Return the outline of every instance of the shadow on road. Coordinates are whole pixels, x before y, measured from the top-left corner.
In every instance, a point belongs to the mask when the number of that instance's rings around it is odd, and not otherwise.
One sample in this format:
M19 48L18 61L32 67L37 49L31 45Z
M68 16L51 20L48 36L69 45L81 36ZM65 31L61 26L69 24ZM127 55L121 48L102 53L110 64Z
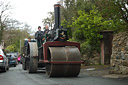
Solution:
M7 73L0 70L0 74L3 73Z

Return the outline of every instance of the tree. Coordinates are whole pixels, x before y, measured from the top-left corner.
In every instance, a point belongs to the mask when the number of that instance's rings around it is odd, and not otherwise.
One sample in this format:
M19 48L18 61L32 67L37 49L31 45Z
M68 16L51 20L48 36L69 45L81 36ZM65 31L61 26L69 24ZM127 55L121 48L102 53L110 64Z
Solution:
M114 22L111 20L104 20L100 13L95 8L92 10L88 13L87 13L84 11L78 11L79 17L73 21L75 22L72 23L72 27L74 27L73 35L73 39L76 41L81 42L81 45L82 49L89 45L91 46L91 50L95 50L99 49L100 45L99 47L99 39L103 37L98 33L102 30L111 30L114 26L114 24L111 24Z
M113 20L117 27L115 31L115 32L126 31L124 30L128 29L128 7L127 9L128 4L128 0L95 0L95 4L97 8L100 12L104 18L104 19L109 20Z
M6 51L9 52L16 52L17 50L15 45L13 44L8 46L7 45Z
M93 5L90 1L82 0L64 0L63 4L64 2L64 6L61 7L61 18L63 27L68 29L68 34L69 38L72 38L72 33L74 28L70 26L72 24L73 20L74 17L75 19L79 16L78 13L79 10L83 10L87 12L88 12L92 9Z
M93 2L95 1L91 0L76 0L76 5L77 11L82 10L86 11L84 12L90 12L88 11L92 10L93 5L94 6Z
M7 21L8 21L9 16L11 12L9 11L13 8L12 7L9 2L5 3L7 2L0 1L0 42L1 44L3 33L4 29L5 31Z
M54 23L54 12L48 12L48 17L42 20L43 24L46 25L50 25L48 26L52 28L52 26Z
M30 37L30 26L26 23L22 23L16 20L10 19L8 22L6 27L8 28L5 30L4 29L3 35L3 39L5 43L5 46L6 50L14 52L12 51L20 51L20 40L22 43L22 47L24 43L24 39ZM11 50L12 47L15 47L15 50Z

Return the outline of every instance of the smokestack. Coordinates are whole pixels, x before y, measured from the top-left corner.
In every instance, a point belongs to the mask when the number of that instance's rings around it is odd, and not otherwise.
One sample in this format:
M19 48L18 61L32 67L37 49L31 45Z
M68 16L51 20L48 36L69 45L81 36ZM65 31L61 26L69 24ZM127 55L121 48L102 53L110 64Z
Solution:
M60 28L60 6L62 5L58 4L55 4L54 6L54 10L55 22L55 29Z

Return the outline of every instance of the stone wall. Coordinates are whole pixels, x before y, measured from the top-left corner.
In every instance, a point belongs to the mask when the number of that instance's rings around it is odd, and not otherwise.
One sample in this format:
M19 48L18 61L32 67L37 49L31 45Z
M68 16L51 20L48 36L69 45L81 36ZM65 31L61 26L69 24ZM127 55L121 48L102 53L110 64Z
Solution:
M100 54L95 51L93 51L91 55L92 56L87 56L87 55L86 51L85 54L82 56L82 60L85 62L83 63L85 66L92 65L99 65L100 63L101 57L100 59Z
M124 74L128 74L128 32L124 32L114 35L112 45L112 53L110 63L110 73Z

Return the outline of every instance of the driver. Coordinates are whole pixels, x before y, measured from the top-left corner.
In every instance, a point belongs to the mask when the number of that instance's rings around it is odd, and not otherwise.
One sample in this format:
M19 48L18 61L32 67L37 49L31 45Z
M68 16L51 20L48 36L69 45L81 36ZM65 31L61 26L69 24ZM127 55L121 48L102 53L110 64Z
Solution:
M38 26L38 30L35 34L35 38L37 41L38 49L40 46L41 48L44 41L43 36L44 32L42 31L41 30L41 26Z

